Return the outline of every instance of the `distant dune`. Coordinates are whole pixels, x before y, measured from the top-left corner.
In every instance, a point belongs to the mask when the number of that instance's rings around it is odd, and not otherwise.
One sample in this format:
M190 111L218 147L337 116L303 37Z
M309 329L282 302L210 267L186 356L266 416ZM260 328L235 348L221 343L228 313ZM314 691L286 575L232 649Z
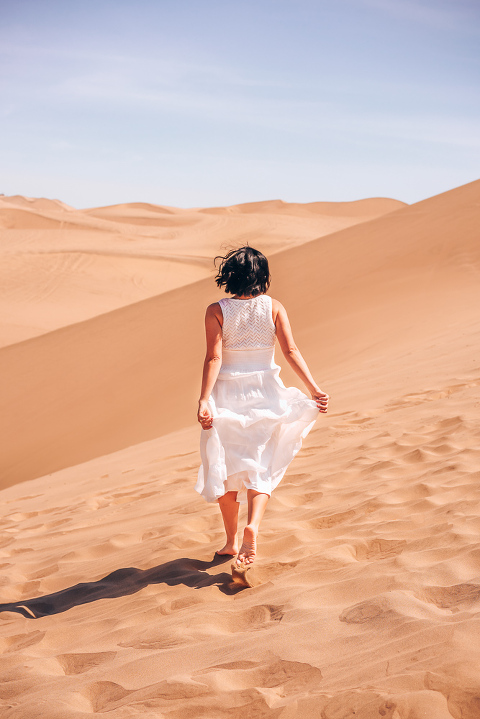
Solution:
M60 200L43 198L31 198L20 195L10 196L0 195L0 203L3 204L13 205L38 211L38 212L61 211L69 211L74 209Z
M213 274L213 259L223 248L244 243L259 244L270 254L405 206L396 200L378 199L346 203L311 203L304 205L278 201L254 203L227 208L186 210L138 202L76 211L57 200L16 197L0 197L0 230L2 235L0 273L0 348L173 289Z
M4 337L13 341L0 349L0 451L2 471L0 636L2 684L0 703L2 719L79 719L96 713L120 719L246 719L478 719L480 715L480 470L479 389L480 385L480 180L409 206L382 198L350 203L288 204L276 201L220 208L181 210L139 203L77 211L56 202L0 198L2 230ZM230 567L214 554L223 542L219 508L205 503L193 490L199 461L196 409L204 350L204 308L221 296L213 281L211 260L221 247L249 240L271 255L272 294L287 306L296 339L316 378L332 398L328 415L322 415L267 506L252 576L255 586L236 593L230 586ZM299 384L281 360L284 382Z
M200 209L199 212L210 214L278 214L304 216L313 214L343 218L351 217L356 218L366 217L371 219L404 207L407 204L397 200L386 198L369 198L362 200L347 202L322 202L300 203L287 203L281 200L275 200L242 204L224 207L206 208Z

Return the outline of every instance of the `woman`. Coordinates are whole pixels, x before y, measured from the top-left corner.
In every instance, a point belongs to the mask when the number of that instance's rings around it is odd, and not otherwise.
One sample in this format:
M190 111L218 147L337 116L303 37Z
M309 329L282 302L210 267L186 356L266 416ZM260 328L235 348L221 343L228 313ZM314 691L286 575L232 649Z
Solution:
M197 416L202 428L200 448L202 461L195 489L209 502L217 501L220 507L226 532L226 544L216 554L237 556L236 565L244 568L250 566L255 559L258 528L271 493L281 480L289 464L301 447L302 440L312 428L319 411L326 413L329 398L315 382L294 340L285 308L276 300L266 295L270 282L268 261L261 252L247 246L230 252L222 258L215 283L234 297L222 299L207 308L205 321L207 347ZM312 399L296 388L286 388L279 376L280 368L274 363L274 345L276 336L287 361L305 385ZM241 547L238 551L237 538L239 503L245 502L245 497L248 503L248 518Z

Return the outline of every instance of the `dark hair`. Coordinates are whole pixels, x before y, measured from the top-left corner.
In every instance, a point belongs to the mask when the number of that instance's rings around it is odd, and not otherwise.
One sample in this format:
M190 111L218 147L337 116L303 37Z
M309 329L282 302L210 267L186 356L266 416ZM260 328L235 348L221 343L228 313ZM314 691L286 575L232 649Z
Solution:
M270 274L267 258L259 251L249 246L245 246L231 251L225 256L215 257L215 264L219 258L221 262L215 280L218 287L224 286L227 293L240 296L249 295L256 296L266 292L270 284Z

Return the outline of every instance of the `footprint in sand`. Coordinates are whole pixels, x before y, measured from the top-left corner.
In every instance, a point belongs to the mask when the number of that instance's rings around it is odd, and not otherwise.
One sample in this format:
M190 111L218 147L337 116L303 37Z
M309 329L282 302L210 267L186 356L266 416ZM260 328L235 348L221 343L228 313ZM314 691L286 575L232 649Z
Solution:
M241 613L236 612L235 616L234 631L260 631L271 628L280 622L284 616L284 607L280 605L261 604L263 605L256 605L245 610Z
M90 702L91 708L94 713L106 711L113 708L118 708L122 706L122 700L126 699L135 690L128 690L115 682L107 681L97 681L85 687L81 690L81 694Z
M464 583L447 587L435 586L426 587L422 593L424 598L438 607L444 609L448 609L455 611L461 605L465 605L469 606L480 600L480 585L476 584Z
M359 544L355 549L356 559L360 561L371 559L380 560L401 554L407 545L407 540L391 540L379 537L370 541L369 541L364 545Z
M346 511L337 513L330 515L326 515L309 520L305 523L312 529L327 529L351 520L356 516L356 512L353 510L348 510Z
M117 653L116 651L109 651L105 652L60 654L56 657L66 675L72 675L85 673L92 668L100 665L107 661L112 661L115 657Z
M19 651L37 644L42 641L46 633L45 631L36 630L34 631L8 637L6 640L7 649L5 650L7 653Z
M193 673L193 677L203 677L212 674L216 674L216 684L230 687L231 691L243 691L246 687L268 689L275 689L280 695L284 697L318 687L322 680L322 673L319 668L307 663L283 660L279 658L273 657L264 661L254 661L242 660L215 665ZM243 716L279 716L274 714L254 711L243 705Z
M376 619L385 615L391 611L389 606L385 599L381 597L367 600L359 603L342 611L339 617L340 621L350 624L362 624Z

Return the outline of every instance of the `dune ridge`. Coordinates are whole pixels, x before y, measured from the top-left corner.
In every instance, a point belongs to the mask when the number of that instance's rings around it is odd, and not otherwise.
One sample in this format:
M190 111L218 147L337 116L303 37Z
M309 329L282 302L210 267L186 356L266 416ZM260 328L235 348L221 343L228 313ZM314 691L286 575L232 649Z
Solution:
M405 204L398 201L382 198L346 203L312 203L304 205L277 201L252 203L241 211L234 208L198 209L183 209L138 202L77 210L55 200L0 196L0 333L0 346L6 346L109 311L212 275L212 258L225 247L245 242L260 242L268 254L389 212ZM317 212L313 205L318 205L322 212Z
M206 304L220 297L210 277L0 350L2 463L0 635L0 714L7 719L81 719L96 713L123 719L213 719L255 717L271 719L477 719L480 715L480 527L478 390L480 386L479 181L272 255L272 293L287 305L299 346L317 377L332 397L330 413L320 418L269 503L262 527L252 589L236 591L230 587L229 563L214 557L223 537L218 507L206 504L193 490L199 459L195 407L203 355L203 315ZM285 382L292 382L291 371L281 369Z

